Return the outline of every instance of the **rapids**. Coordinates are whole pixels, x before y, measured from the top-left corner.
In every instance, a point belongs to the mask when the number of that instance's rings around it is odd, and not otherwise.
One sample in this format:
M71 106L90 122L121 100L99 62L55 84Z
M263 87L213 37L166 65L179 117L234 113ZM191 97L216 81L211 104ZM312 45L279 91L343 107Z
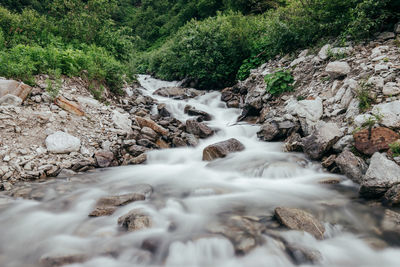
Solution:
M43 200L12 199L4 194L0 195L0 267L39 267L41 258L56 255L85 255L88 261L67 265L77 267L178 266L216 266L221 267L296 266L280 245L272 238L265 234L263 243L245 255L235 255L235 248L226 237L209 234L206 230L208 225L217 221L222 214L234 214L260 217L267 223L273 223L273 210L279 206L305 208L312 211L317 218L324 223L326 230L324 240L317 240L308 233L279 229L287 241L320 252L321 259L317 266L400 266L400 250L389 241L377 235L376 230L384 209L371 207L357 198L357 187L345 178L339 185L322 184L318 182L336 176L324 172L318 163L309 161L302 153L284 153L281 143L270 143L258 141L256 134L259 126L235 122L241 111L227 108L220 100L220 92L210 92L202 96L187 100L173 100L157 96L151 96L166 104L168 110L179 120L184 121L189 118L182 110L188 104L213 115L213 120L207 124L218 131L213 137L201 141L198 146L148 152L148 159L145 165L112 168L79 175L68 179L55 179L40 183L31 183L32 188L44 194ZM119 209L111 216L92 218L88 217L98 198L109 195L128 193L137 184L150 184L155 190L149 199L132 203ZM207 145L230 138L236 138L245 145L246 149L210 163L202 161L202 151ZM148 229L127 233L122 231L117 224L118 218L135 208L140 208L150 215L153 225ZM180 85L176 82L163 82L144 75L139 77L144 93L150 95L160 87ZM158 249L153 253L140 249L144 240L156 240ZM370 243L376 241L389 243L382 249L373 248ZM313 266L307 262L301 266Z

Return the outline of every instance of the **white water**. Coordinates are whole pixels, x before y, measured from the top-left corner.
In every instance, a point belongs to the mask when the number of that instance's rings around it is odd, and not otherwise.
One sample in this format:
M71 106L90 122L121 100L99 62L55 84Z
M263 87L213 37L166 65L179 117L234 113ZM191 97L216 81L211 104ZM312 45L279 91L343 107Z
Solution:
M183 111L185 105L189 104L214 116L209 125L219 131L212 137L201 141L198 147L170 149L150 152L146 165L122 167L79 176L68 180L56 180L37 186L47 191L43 201L0 198L0 267L11 267L40 266L39 259L43 256L85 254L89 259L84 263L68 265L78 267L172 266L216 266L221 267L252 266L293 266L287 255L272 238L265 236L266 242L244 256L235 256L234 247L228 239L207 234L204 227L216 221L221 213L226 213L265 217L271 220L275 207L280 206L306 208L313 211L326 225L325 240L316 240L311 235L289 230L283 234L288 241L319 251L323 259L317 266L400 266L400 250L395 248L376 250L367 245L365 238L373 236L371 229L377 224L374 216L369 213L369 208L350 199L354 194L350 183L344 185L342 192L317 182L322 179L331 178L332 174L323 173L318 164L311 163L302 154L282 153L282 144L261 142L256 138L257 126L235 123L240 110L225 109L218 92L213 92L185 102L152 96L167 104L167 109L179 120L185 121L188 117ZM150 184L155 189L152 197L146 201L136 202L120 208L112 216L96 218L88 217L97 199L103 196L128 193L132 187L141 183ZM247 147L243 152L231 154L226 158L209 163L201 161L203 148L210 144L235 137ZM151 216L153 223L151 228L130 233L121 232L117 224L117 218L135 208L142 208ZM166 83L141 75L139 81L149 95L159 87L177 85L177 83ZM158 239L159 249L155 255L140 249L143 239ZM169 231L172 222L175 230Z

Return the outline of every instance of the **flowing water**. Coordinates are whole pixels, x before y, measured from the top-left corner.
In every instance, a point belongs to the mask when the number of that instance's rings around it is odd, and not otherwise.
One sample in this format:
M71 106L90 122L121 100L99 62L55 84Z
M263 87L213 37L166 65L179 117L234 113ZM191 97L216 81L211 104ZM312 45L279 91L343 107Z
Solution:
M4 195L0 195L0 266L7 267L41 266L40 259L60 255L85 255L86 262L68 265L76 267L174 266L214 266L225 267L248 266L295 266L294 262L275 239L264 232L262 243L245 255L237 255L231 241L221 235L210 234L206 229L226 215L255 217L267 225L274 226L273 211L278 206L304 208L310 211L324 223L326 230L324 240L317 240L308 233L278 229L286 241L320 253L320 259L316 266L400 266L400 250L390 244L381 249L372 248L371 242L385 242L376 231L382 215L382 208L371 207L357 200L356 187L345 179L340 185L329 185L318 183L322 180L332 178L332 174L324 173L319 165L309 161L302 153L286 153L282 151L282 143L258 142L256 134L259 127L244 123L237 124L236 119L241 111L227 108L220 100L220 92L211 92L197 98L183 101L154 96L158 101L166 104L169 111L179 120L184 121L189 117L183 112L186 103L212 114L214 118L207 124L218 131L213 137L200 141L199 146L153 151L149 153L146 165L121 167L89 173L66 179L57 179L29 185L43 200L12 199ZM147 199L121 207L111 216L92 218L88 217L98 199L104 196L128 193L138 184L150 184L155 192ZM236 138L245 145L246 149L210 163L202 161L202 151L207 145L230 138ZM152 224L150 228L128 233L121 230L117 223L118 218L135 208L140 208L151 216ZM150 95L158 88L178 84L159 81L147 76L139 76L144 93ZM141 248L144 240L152 240L157 248L153 253Z

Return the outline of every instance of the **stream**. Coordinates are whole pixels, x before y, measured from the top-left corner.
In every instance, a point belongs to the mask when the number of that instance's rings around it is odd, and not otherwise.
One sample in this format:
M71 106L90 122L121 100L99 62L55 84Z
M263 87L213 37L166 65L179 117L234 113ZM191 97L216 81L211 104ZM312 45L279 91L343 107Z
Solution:
M14 199L0 193L0 267L38 267L43 265L43 258L70 255L82 255L83 261L64 266L74 267L191 266L245 267L271 266L400 266L400 251L395 241L378 233L384 209L358 199L357 186L344 177L324 172L319 163L310 161L303 153L283 153L283 144L278 142L271 143L258 141L256 133L260 126L235 122L241 110L227 108L220 100L220 92L210 92L196 98L187 100L176 100L151 95L159 87L176 86L178 82L165 82L143 75L138 77L144 92L164 104L175 118L184 122L190 117L183 111L187 104L214 116L207 124L217 132L211 137L200 141L199 146L150 151L146 164L97 170L66 179L54 179L39 183L30 183L30 187L41 196L41 200ZM298 231L290 231L276 224L274 213L275 207L291 207L307 210L322 222L326 229L323 240L317 240L310 234ZM245 253L237 253L237 248L229 238L216 232L231 217L255 222L269 230L259 233L256 246ZM146 200L134 202L119 208L110 216L92 218L88 216L100 197L132 192L140 184L150 184L154 191ZM202 152L205 146L234 137L245 145L245 150L211 162L202 161ZM139 209L148 214L152 222L149 228L131 232L123 231L117 223L119 217L133 209ZM318 262L295 261L283 246L286 241L318 254ZM320 183L330 179L341 179L340 184ZM285 242L280 242L270 231L278 233Z

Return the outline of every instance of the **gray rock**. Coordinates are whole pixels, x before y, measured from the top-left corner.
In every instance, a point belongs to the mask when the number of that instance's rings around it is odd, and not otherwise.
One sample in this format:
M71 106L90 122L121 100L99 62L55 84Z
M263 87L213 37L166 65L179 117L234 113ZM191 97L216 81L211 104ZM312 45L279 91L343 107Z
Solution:
M392 186L385 194L383 200L384 204L390 206L399 206L400 204L400 184L399 184Z
M122 216L118 218L118 224L122 226L125 229L130 232L139 230L151 227L152 223L150 217L146 214L140 209L134 209L127 214Z
M370 165L365 176L362 178L360 191L359 192L362 197L369 198L377 198L381 196L389 189L393 186L400 183L400 166L391 160L387 159L385 155L377 152L372 156Z
M227 140L210 145L206 147L203 151L203 160L207 161L211 161L218 158L222 158L227 156L228 154L241 151L245 149L244 145L236 139L232 138Z
M0 106L20 106L22 103L22 99L16 96L11 94L7 94L0 98Z
M275 139L275 138L279 133L279 131L278 124L274 122L267 122L262 125L260 129L257 133L258 138L264 141L271 141Z
M199 110L196 109L188 105L186 106L185 107L184 112L191 116L197 116L201 118L201 120L206 121L210 121L212 118L212 116L206 112Z
M393 82L389 82L385 84L382 91L384 95L390 96L394 96L400 94L400 88L397 83Z
M395 33L391 32L385 32L381 33L378 37L378 38L383 40L386 41L384 40L394 39L395 37Z
M381 124L389 128L400 128L400 101L392 101L394 102L385 103L373 106L372 113L374 114L378 114L382 115L382 119L380 123Z
M368 84L374 85L375 87L379 89L383 89L384 83L384 79L382 77L378 76L373 76L368 79Z
M278 221L283 225L292 230L299 230L307 232L314 236L316 238L320 240L324 238L325 227L311 214L303 210L298 209L294 208L279 207L275 209L275 215Z
M351 145L354 143L354 139L353 135L347 135L339 139L339 141L334 144L333 149L336 152L342 152L342 151L350 149Z
M45 141L47 149L49 152L59 154L74 152L78 152L80 149L81 143L80 139L77 138L71 135L64 132L59 131L55 133L48 136Z
M190 119L186 121L186 131L189 133L191 133L200 137L201 138L205 138L210 136L214 134L214 131L209 127L205 124L197 121L198 120L192 119Z
M148 127L144 127L141 129L141 133L145 136L149 138L150 140L154 141L157 137L157 133L155 131Z
M326 123L320 120L315 127L313 132L309 136L302 138L302 147L304 152L312 159L316 160L321 158L343 135L342 131L338 127L335 123Z
M204 94L204 92L197 90L193 88L175 87L164 87L155 91L155 92L152 94L161 96L180 100L184 99L193 98L198 96Z
M360 183L364 174L366 173L368 167L364 161L364 160L360 158L355 156L352 152L348 151L345 151L340 154L339 155L335 160L336 165L338 166L341 172L353 181L357 183Z
M332 62L327 65L325 70L333 79L345 76L350 73L351 69L348 63L347 62L335 61L336 62Z
M131 132L132 130L132 122L130 119L128 114L123 114L116 110L114 110L112 115L112 119L114 123L116 126L117 127L127 132Z
M285 107L286 111L291 114L293 115L297 115L300 117L306 118L308 120L315 122L319 120L322 117L323 113L323 108L322 99L318 97L314 100L305 100L297 101L293 99L289 100Z
M302 150L301 145L301 138L300 134L296 133L292 133L285 141L285 150L289 152L299 152Z
M103 168L110 167L114 159L114 154L110 151L97 151L94 156L95 156L96 162L98 167Z
M394 28L394 32L397 34L400 34L400 22L396 24Z
M323 60L326 60L329 56L328 57L328 53L331 49L331 45L329 44L327 44L323 46L320 50L318 54L319 58Z

